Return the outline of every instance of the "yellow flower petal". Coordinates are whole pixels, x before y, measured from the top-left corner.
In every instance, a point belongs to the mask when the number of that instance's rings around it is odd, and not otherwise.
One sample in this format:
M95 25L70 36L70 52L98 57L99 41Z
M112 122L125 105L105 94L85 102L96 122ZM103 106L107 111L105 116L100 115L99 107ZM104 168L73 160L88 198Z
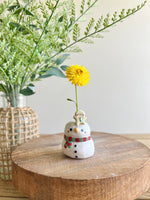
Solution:
M84 86L89 83L90 77L89 73L85 67L81 65L82 66L78 65L71 65L73 66L69 66L66 71L66 76L69 80L70 82L71 80L72 84L80 86Z

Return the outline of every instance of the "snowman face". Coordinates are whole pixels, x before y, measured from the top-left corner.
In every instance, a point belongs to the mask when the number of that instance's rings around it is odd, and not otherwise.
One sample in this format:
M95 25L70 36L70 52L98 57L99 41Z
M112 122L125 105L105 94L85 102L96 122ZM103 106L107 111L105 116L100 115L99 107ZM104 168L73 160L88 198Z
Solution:
M66 136L78 138L79 136L79 138L82 137L86 137L90 136L90 128L88 124L87 123L83 124L80 124L78 127L75 122L70 122L66 124L65 130L65 134Z

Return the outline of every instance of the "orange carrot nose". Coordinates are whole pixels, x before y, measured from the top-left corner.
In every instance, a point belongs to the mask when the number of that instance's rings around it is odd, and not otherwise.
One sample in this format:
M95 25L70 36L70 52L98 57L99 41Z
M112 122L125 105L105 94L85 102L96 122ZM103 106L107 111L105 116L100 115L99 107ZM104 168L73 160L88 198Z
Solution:
M79 133L79 129L77 128L74 129L75 133Z

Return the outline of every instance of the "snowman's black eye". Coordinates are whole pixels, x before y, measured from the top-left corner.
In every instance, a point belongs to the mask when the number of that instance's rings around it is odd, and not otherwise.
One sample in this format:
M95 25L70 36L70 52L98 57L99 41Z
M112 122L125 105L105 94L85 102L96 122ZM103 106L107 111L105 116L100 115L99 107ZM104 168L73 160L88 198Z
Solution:
M81 133L82 132L85 130L81 129Z
M72 131L72 128L70 128L70 131Z

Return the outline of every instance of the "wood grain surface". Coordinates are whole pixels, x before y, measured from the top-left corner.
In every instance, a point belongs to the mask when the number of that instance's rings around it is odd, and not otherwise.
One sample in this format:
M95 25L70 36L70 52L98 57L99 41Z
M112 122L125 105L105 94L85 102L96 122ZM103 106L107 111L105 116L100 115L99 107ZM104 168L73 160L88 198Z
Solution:
M14 187L12 183L13 182L5 182L0 180L0 200L31 200L28 198L24 197L24 195L18 192ZM146 145L150 148L150 134L125 134L123 135L129 138L137 140ZM148 191L139 197L138 198L137 200L150 200L150 188Z
M31 141L21 146L15 150L12 156L13 162L13 181L16 188L32 199L41 200L50 200L54 199L58 200L62 199L69 200L69 199L76 200L82 199L91 200L95 200L99 199L106 200L118 200L122 199L128 200L132 200L136 198L145 191L147 190L150 183L150 150L145 146L139 142L116 135L101 133L92 133L92 136L95 142L96 150L95 154L92 158L84 160L79 160L71 159L63 155L61 151L61 142L63 137L62 134L43 136L42 138ZM128 136L132 138L132 135Z

